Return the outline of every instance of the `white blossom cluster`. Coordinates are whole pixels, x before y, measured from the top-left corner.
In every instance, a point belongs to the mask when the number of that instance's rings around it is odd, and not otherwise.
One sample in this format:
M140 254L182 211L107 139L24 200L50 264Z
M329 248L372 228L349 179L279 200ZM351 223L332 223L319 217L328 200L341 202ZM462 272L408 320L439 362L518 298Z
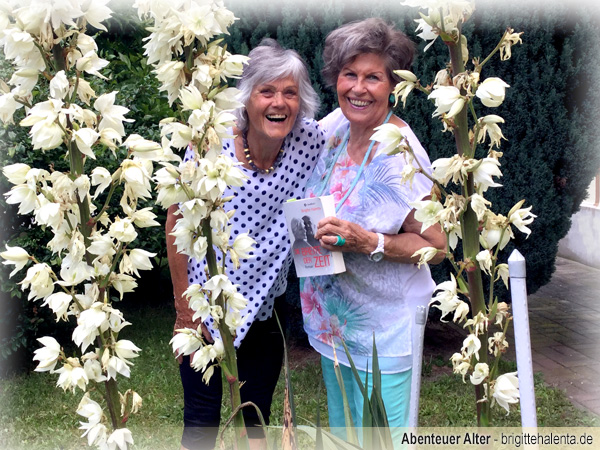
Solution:
M216 249L223 254L222 261L229 257L235 267L239 267L240 259L248 258L255 243L246 233L239 234L231 243L229 222L235 211L225 212L224 204L232 198L224 197L227 186L238 187L244 183L244 174L230 158L222 154L222 139L231 137L228 131L235 121L232 111L242 105L236 99L237 89L226 87L226 79L240 77L248 57L230 54L214 37L225 32L235 19L221 1L159 0L137 0L134 4L141 18L151 18L150 35L146 40L145 53L170 102L180 106L180 116L167 118L160 122L163 148L191 149L194 156L178 163L164 162L154 177L157 187L157 202L165 208L178 204L178 219L172 233L178 252L201 261L209 254L214 256ZM195 284L190 286L185 293L194 312L194 319L205 320L211 316L220 331L235 335L236 328L244 322L241 313L248 303L223 273L222 267L208 267L209 281L202 286ZM204 342L200 328L179 330L171 342L176 355L193 355L192 366L199 371L204 371L204 380L208 383L216 364L220 362L227 350L218 336L213 343Z
M48 336L37 339L43 346L35 351L36 370L59 374L57 385L66 391L85 391L77 413L88 419L81 426L89 444L108 449L126 449L133 439L128 429L123 427L121 420L140 408L142 400L136 392L120 393L121 410L105 414L99 404L90 398L90 382L115 385L118 374L129 378L132 362L140 350L133 342L118 337L120 331L129 324L110 301L111 288L122 295L134 290L139 270L152 269L151 258L156 255L133 245L139 228L159 225L151 208L137 208L140 200L151 198L152 162L174 159L170 149L136 135L126 136L124 124L129 109L115 104L117 91L97 96L89 77L105 79L101 72L109 63L98 56L98 48L94 39L86 30L88 24L99 30L107 30L101 23L112 16L106 0L7 0L0 9L0 46L14 69L10 80L0 83L0 121L12 124L15 111L24 106L27 114L19 125L29 127L33 149L64 151L70 164L70 172L34 168L20 162L4 167L2 172L14 186L6 195L7 203L18 205L18 214L32 214L34 224L50 230L53 236L47 245L58 264L55 269L21 248L8 246L0 255L6 264L15 265L11 277L33 261L20 285L31 301L40 301L52 310L58 320L77 322L71 338L81 351L81 357L65 355L57 340ZM114 152L122 145L128 149L128 156L113 175L101 165L86 173L86 162L96 159L95 150L106 146ZM120 212L112 218L107 213L117 186L121 186ZM37 85L47 82L49 95L46 99L33 95Z
M426 93L435 106L433 116L441 119L445 131L456 132L458 115L467 111L474 123L468 134L468 150L464 148L454 156L433 161L431 178L436 187L431 200L414 202L415 218L422 223L422 231L438 223L449 239L447 252L453 262L459 260L452 253L466 233L479 233L479 251L473 260L462 261L454 264L457 274L436 287L431 303L442 312L442 320L451 313L454 322L463 323L470 332L460 352L452 356L454 371L465 378L469 373L471 384L478 385L484 383L485 392L491 392L491 398L508 411L510 404L519 402L518 381L514 374L497 375L485 362L479 362L479 352L482 346L479 336L487 332L490 321L502 330L488 338L488 352L496 357L506 351L508 344L505 338L506 329L511 318L506 304L493 301L482 311L474 312L469 301L469 288L464 278L467 271L479 270L489 276L492 284L501 278L508 288L508 264L499 263L498 254L514 236L513 227L529 236L531 231L528 227L536 216L531 213L531 207L523 208L524 200L519 201L506 216L491 211L492 204L484 196L488 188L501 187L496 178L502 176L499 159L503 154L496 150L504 137L499 125L505 122L502 117L492 114L477 118L474 107L477 99L485 108L495 108L503 103L508 84L496 77L482 79L480 70L489 57L482 63L473 59L473 68L452 76L451 71L446 68L438 72L432 86L422 86L417 76L408 70L394 71L403 80L395 87L396 104L400 99L405 106L408 95L415 89ZM468 61L467 41L461 33L461 26L474 12L474 3L470 0L406 0L402 4L427 10L417 19L419 36L428 42L425 52L438 37L460 49L462 64ZM404 182L411 182L416 173L424 173L426 168L420 167L400 129L391 123L377 127L372 139L381 142L381 148L388 154L402 154L407 163L403 173ZM509 28L492 54L499 51L502 61L511 57L511 46L521 42L520 35ZM412 255L420 258L419 266L431 260L439 250L427 246ZM468 208L476 215L479 229L465 229L463 218ZM486 157L475 158L476 146L490 141ZM450 191L445 191L450 183L461 188Z

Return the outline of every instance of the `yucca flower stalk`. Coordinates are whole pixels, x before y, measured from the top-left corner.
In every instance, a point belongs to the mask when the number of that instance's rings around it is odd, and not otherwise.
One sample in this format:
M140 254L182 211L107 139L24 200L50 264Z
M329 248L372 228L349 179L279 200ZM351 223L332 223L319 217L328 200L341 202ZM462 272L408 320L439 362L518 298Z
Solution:
M247 57L230 54L217 37L225 32L235 19L220 1L138 0L135 4L141 17L151 20L150 34L144 47L148 62L154 66L154 71L176 112L160 122L163 147L187 150L185 159L177 164L165 162L155 176L158 193L157 202L166 209L176 204L178 218L172 232L177 252L199 261L206 260L207 283L191 284L184 293L194 314L193 319L203 322L211 316L215 325L214 342L207 342L200 325L197 329L179 329L171 342L176 355L192 355L191 364L194 369L204 373L203 380L208 383L217 365L221 367L229 386L237 446L248 447L241 408L241 398L234 342L237 328L247 320L242 316L248 302L225 274L226 260L238 268L241 260L249 257L255 242L245 233L231 240L229 223L234 212L226 212L224 206L231 198L224 197L227 187L241 187L245 177L236 163L222 153L222 139L229 137L228 130L233 126L235 117L231 112L241 105L236 99L237 89L227 87L227 79L240 77Z
M35 351L36 371L60 374L56 384L66 391L84 391L77 413L86 419L80 426L90 446L124 450L134 443L126 421L142 406L142 399L135 391L119 392L117 380L119 376L129 377L133 360L141 349L129 340L119 339L119 332L129 324L111 301L111 294L123 295L134 290L139 270L151 269L154 254L135 247L136 229L159 225L149 207L139 209L140 202L151 197L150 184L154 161L170 159L160 145L135 135L126 137L124 126L128 109L116 104L118 92L97 95L93 87L106 79L101 72L109 63L98 56L98 47L87 26L106 31L103 22L111 17L108 0L36 0L14 1L3 1L0 10L0 41L5 57L14 67L11 79L0 82L1 121L12 124L15 111L25 106L26 116L19 125L29 127L33 151L53 152L58 160L64 156L70 168L64 173L55 167L33 168L20 162L3 168L3 173L14 186L6 195L8 204L19 205L18 214L32 214L32 224L51 230L53 237L47 244L57 265L52 266L22 248L8 246L0 255L6 264L15 265L12 276L32 262L20 284L30 301L41 301L54 312L57 321L69 321L75 325L72 336L79 353L67 355L58 341L50 336L38 338L43 347ZM103 147L125 157L114 174L101 166L92 168L95 152ZM118 212L111 218L107 212L110 206L117 206ZM123 186L120 198L115 196L117 186ZM90 83L91 77L98 79L98 83Z
M512 226L529 235L528 225L537 217L531 213L531 207L523 208L524 200L517 203L506 216L494 213L491 202L485 199L485 192L490 188L501 187L496 178L502 176L499 159L503 154L497 150L504 138L500 126L505 120L497 115L477 116L478 102L489 108L501 106L509 85L497 77L484 77L484 67L491 57L500 52L502 61L510 58L511 46L521 42L521 35L508 28L498 44L484 60L476 58L469 62L467 41L462 32L463 23L474 13L474 2L469 0L407 0L402 4L426 10L417 20L419 36L428 41L425 51L440 37L448 49L450 60L448 66L438 72L432 85L423 86L417 76L409 71L395 71L404 81L396 85L395 94L405 103L410 92L419 91L426 94L436 107L432 115L441 119L444 131L451 131L457 148L454 156L433 161L431 176L426 168L413 165L417 160L399 128L389 124L378 127L372 139L382 142L388 154L401 153L411 164L405 172L405 182L409 182L417 171L424 173L434 181L432 200L412 203L416 210L415 217L423 223L423 230L438 222L447 235L448 243L446 254L455 271L451 278L436 287L431 303L442 311L442 320L451 314L453 322L462 323L469 332L460 351L451 357L455 373L467 376L475 388L478 426L491 426L491 406L495 401L509 412L509 404L518 402L518 380L514 374L499 374L498 361L508 346L505 337L511 318L508 305L498 300L494 293L494 283L501 280L508 286L508 265L500 262L500 252L513 236ZM426 263L438 252L435 248L425 248L414 254L420 256L420 264ZM488 142L487 154L482 158L477 146ZM483 276L490 277L489 292L484 291ZM456 250L458 239L462 239L462 255ZM497 326L499 331L491 333L492 326Z

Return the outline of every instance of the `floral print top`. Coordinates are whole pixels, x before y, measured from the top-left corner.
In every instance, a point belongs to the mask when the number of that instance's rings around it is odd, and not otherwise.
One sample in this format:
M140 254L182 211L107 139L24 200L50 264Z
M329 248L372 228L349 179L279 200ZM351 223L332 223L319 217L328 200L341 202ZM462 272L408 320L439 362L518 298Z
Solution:
M372 367L373 334L376 341L379 363L382 373L394 373L410 369L412 362L412 344L411 335L414 311L418 304L428 304L435 286L428 267L387 261L373 262L364 254L344 253L346 272L336 275L301 278L300 285L304 328L313 347L327 358L334 359L334 349L340 363L349 365L340 339L344 340L358 369L365 370ZM337 217L355 223L370 231L394 234L400 232L403 222L412 209L409 203L429 196L432 184L424 175L416 174L412 186L401 183L401 173L405 163L403 155L390 156L376 152L373 159L364 169L354 189L337 213ZM350 124L338 108L320 122L326 133L326 146L307 185L307 197L332 194L338 203L346 193L360 168L341 147ZM430 167L428 156L411 129L407 126L401 129L425 169ZM341 150L337 161L334 156Z

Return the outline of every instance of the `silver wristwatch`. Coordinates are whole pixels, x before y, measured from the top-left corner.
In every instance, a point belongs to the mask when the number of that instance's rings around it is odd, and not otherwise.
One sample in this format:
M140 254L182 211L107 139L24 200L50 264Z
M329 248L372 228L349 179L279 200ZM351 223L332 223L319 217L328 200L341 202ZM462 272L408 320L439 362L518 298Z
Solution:
M372 251L368 257L369 260L374 262L378 262L382 260L384 256L384 235L381 233L376 233L378 237L378 243L376 248L373 252Z

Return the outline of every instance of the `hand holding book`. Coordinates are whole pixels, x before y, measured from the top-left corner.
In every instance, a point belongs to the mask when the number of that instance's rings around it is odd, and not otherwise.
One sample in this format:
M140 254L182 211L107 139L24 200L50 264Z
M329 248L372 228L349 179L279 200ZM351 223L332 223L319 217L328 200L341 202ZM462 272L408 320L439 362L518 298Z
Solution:
M335 209L333 196L327 196L288 201L283 208L285 213L296 271L299 277L326 275L344 272L345 268L342 252L338 251L332 251L323 247L315 235L317 233L316 224L322 219L329 216L335 216Z

